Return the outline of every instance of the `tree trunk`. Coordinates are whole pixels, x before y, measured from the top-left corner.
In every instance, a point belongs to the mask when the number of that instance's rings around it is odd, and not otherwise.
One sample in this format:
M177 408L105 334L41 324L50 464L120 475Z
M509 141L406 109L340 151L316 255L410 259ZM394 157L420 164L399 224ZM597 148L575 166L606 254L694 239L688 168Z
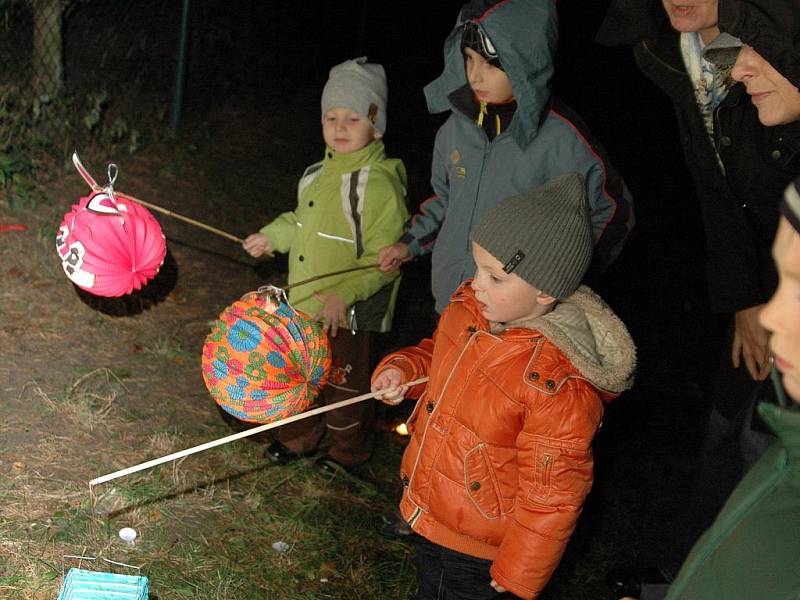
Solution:
M48 95L51 99L58 96L63 88L63 56L62 33L62 15L61 0L28 0L33 13L34 30L33 35L32 90L36 96Z

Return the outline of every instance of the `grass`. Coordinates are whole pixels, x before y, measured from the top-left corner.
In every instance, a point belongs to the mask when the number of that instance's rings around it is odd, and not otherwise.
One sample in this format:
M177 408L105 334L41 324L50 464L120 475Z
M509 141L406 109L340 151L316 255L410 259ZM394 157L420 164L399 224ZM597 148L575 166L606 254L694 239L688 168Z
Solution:
M50 408L54 412L59 414L70 423L92 431L97 427L103 426L115 409L115 402L119 394L127 391L120 378L107 368L98 368L90 371L76 379L68 389L61 395L51 398L38 386L34 386L34 393L40 397Z
M182 348L180 344L175 342L174 338L168 337L164 337L158 336L151 345L147 345L143 347L143 351L155 357L179 363L188 360L194 359L194 356Z
M53 576L53 566L61 563L60 553L74 552L76 547L91 554L123 556L125 562L141 565L150 579L153 590L169 590L169 598L348 598L351 589L362 589L365 598L407 598L413 586L410 550L399 542L377 539L369 518L363 516L368 504L358 498L345 482L324 480L306 464L279 469L261 469L239 478L236 482L220 481L187 489L176 489L174 478L162 471L149 482L134 483L122 488L125 504L106 518L91 515L86 494L69 494L77 504L58 511L18 531L3 524L4 550L16 544L20 551L9 553L1 571L7 597L29 598L44 590L55 591L58 583ZM134 549L123 548L115 538L116 530L123 525L135 527L141 534ZM271 549L275 541L286 541L290 548L281 554ZM6 504L17 505L5 485L1 490Z
M396 498L393 469L402 448L385 432L375 474L377 482L367 483L353 477L322 475L308 460L284 467L268 466L262 455L263 444L241 441L96 487L91 493L84 482L99 462L109 471L109 452L70 456L76 444L93 443L102 449L103 441L118 440L131 448L124 461L132 464L205 441L175 425L156 431L130 434L130 421L114 407L130 391L109 368L97 368L79 375L59 394L35 382L27 386L24 397L38 402L37 412L50 427L73 435L55 435L29 448L24 460L0 476L0 594L4 598L52 598L57 594L63 569L70 566L68 555L103 557L141 567L158 597L181 599L224 598L228 600L259 598L349 598L355 588L368 598L407 598L415 585L410 548L401 542L378 537L374 524L382 511L390 510ZM119 540L116 532L124 526L134 527L140 535L132 549ZM59 465L65 472L63 478L41 474L44 465ZM288 543L287 551L274 551L273 542Z

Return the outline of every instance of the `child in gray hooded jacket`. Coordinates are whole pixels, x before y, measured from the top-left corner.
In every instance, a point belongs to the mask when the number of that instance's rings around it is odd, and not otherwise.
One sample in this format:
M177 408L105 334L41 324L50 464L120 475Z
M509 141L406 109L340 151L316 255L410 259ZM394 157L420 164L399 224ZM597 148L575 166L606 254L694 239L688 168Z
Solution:
M482 215L505 198L528 191L565 172L577 172L584 180L589 204L595 248L591 274L601 271L618 255L633 224L632 200L622 180L610 165L602 147L593 140L581 121L564 106L552 98L550 88L558 31L556 5L552 0L505 0L498 2L474 0L463 7L457 24L445 42L445 71L424 89L430 112L452 112L437 134L434 148L431 181L435 195L424 202L407 223L399 242L380 250L379 263L384 271L396 270L402 262L432 250L432 291L440 313L459 284L475 271L467 235Z

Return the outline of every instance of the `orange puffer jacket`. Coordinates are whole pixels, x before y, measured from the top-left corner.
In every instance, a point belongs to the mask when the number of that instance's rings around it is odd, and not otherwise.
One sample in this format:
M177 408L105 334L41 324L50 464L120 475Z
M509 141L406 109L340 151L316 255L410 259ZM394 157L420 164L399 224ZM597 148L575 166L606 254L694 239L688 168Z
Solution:
M593 459L591 443L603 416L603 403L630 386L635 365L635 349L624 325L586 286L558 304L552 312L512 329L488 322L481 316L468 281L458 289L442 316L433 337L383 358L373 377L389 365L402 371L405 382L428 374L431 380L410 390L407 396L420 398L408 422L412 435L400 466L404 490L400 506L402 514L416 532L435 543L460 552L493 561L491 576L502 586L522 598L535 598L547 583L562 555L593 481Z

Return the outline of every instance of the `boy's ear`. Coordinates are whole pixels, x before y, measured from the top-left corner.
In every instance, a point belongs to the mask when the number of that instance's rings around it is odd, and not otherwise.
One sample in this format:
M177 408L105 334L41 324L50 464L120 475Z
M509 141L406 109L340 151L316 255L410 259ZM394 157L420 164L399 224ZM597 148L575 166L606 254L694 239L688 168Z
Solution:
M549 305L554 303L558 300L554 297L549 295L544 292L540 291L537 295L536 299L538 304L543 305Z

